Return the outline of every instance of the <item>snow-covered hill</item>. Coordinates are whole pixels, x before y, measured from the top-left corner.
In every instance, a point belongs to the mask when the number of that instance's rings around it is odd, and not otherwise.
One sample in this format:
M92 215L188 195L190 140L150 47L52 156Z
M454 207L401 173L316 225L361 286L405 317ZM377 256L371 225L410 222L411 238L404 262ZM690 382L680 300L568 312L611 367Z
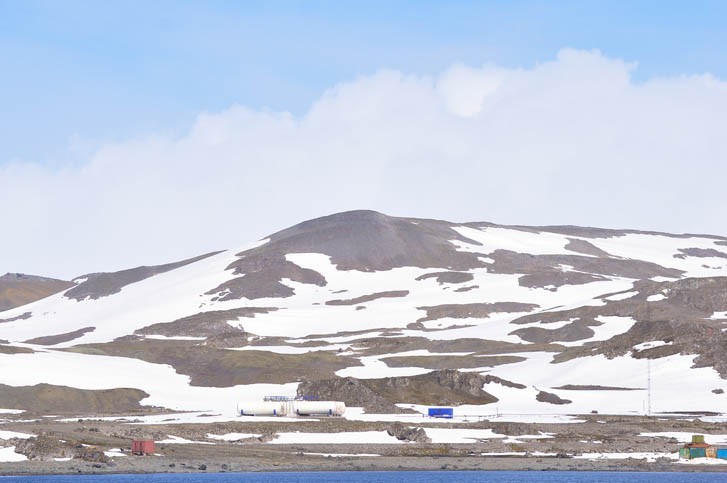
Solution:
M238 400L272 394L294 394L300 381L344 378L401 380L444 368L483 374L484 404L465 405L459 410L474 414L507 413L638 413L648 410L647 378L651 375L651 406L654 411L724 411L727 394L727 238L571 227L527 227L398 218L364 210L338 214L302 223L241 249L209 254L174 264L79 277L67 291L0 313L0 388L0 407L24 409L22 395L63 386L80 389L86 400L102 401L97 390L138 389L141 403L175 409L232 411ZM397 403L421 404L415 390L386 394ZM53 397L48 397L48 411L53 410ZM366 391L383 387L369 384Z

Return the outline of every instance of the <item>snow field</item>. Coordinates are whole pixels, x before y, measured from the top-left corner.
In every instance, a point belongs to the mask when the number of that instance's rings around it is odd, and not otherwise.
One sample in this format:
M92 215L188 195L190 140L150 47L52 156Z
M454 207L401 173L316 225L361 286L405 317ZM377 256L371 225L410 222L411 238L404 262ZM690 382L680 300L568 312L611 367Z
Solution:
M649 452L617 453L616 452L610 453L597 453L584 453L579 455L575 455L574 458L580 459L597 460L609 460L632 459L638 459L645 460L649 462L653 462L660 458L666 458L672 460L678 460L679 457L678 452L671 453Z
M716 244L714 239L696 237L682 238L660 235L638 234L627 234L622 236L607 238L583 239L616 257L652 262L667 268L673 268L684 271L686 277L698 277L723 276L727 270L727 259L711 257L694 257L688 256L683 259L673 257L680 254L679 249L695 248L708 249L713 249L723 253L727 253L727 248ZM704 268L705 265L718 268Z
M26 411L23 410L13 409L6 409L0 408L0 414L21 414Z
M316 456L336 458L341 457L377 457L382 456L378 454L360 453L355 454L337 453L320 453L304 452L303 455L310 456Z
M315 433L295 432L289 432L277 433L277 437L268 443L277 445L282 444L404 444L394 437L389 435L386 431L362 431L360 432Z
M200 444L209 445L214 443L202 441L195 441L189 440L184 438L171 435L168 435L167 439L156 441L154 443L161 444Z
M137 388L151 395L140 402L145 405L159 406L181 411L217 411L223 414L235 415L235 403L241 399L259 400L269 394L295 394L298 383L280 384L258 384L221 388L190 386L188 376L177 374L171 366L151 363L129 358L51 351L28 354L0 354L0 383L12 386L23 386L45 383L86 389Z
M14 462L27 461L28 458L24 455L15 452L15 446L9 446L11 447L0 448L0 462Z
M337 352L340 351L346 351L351 348L351 344L332 344L327 346L307 347L283 346L257 346L251 345L238 348L229 348L229 350L252 351L263 351L281 354L303 354L312 352L325 351Z
M7 440L15 438L22 439L26 439L30 438L34 436L33 434L24 433L11 431L6 431L0 430L0 440Z
M487 384L484 389L499 399L496 405L505 412L523 414L535 412L549 414L557 413L586 414L594 410L608 414L642 414L646 411L647 361L635 359L629 355L608 359L601 355L581 358L557 364L551 364L552 353L532 353L526 361L494 367L489 373L504 379L527 385L526 389L509 388L495 383ZM712 368L692 368L694 356L673 355L651 361L652 408L654 412L679 410L684 411L713 411L719 413L724 412L724 403L720 395L711 393L711 389L726 387L725 382ZM539 390L555 393L562 398L573 400L572 404L558 405L535 402L535 396ZM594 385L642 389L631 391L587 390L571 390L553 389L567 384L576 385ZM681 391L674 391L673 387L679 387Z
M1 338L16 342L43 336L68 333L84 327L96 327L94 331L72 341L59 344L55 347L67 347L81 343L96 343L109 342L116 338L133 333L137 329L159 322L168 322L203 311L213 297L200 295L232 278L232 272L224 269L237 258L230 251L219 254L162 274L123 287L119 293L94 300L88 299L79 302L65 297L60 293L41 300L7 312L9 317L32 311L33 318L6 323L0 328Z
M604 300L613 301L619 301L628 299L633 297L639 294L639 292L637 291L630 291L628 292L622 293L609 296L604 298Z
M691 438L694 433L688 432L654 432L652 433L641 433L639 436L657 438L675 438L681 443L686 443L691 442ZM719 434L715 435L711 434L704 434L705 442L712 445L723 445L727 444L727 434Z
M543 433L536 435L524 435L512 436L496 433L491 429L446 428L425 428L426 434L434 443L464 444L477 442L479 440L502 439L504 443L511 444L518 444L523 442L520 440L531 439L546 439L554 437L549 433Z
M590 329L594 331L594 335L589 338L571 342L558 342L565 346L579 346L589 342L602 341L608 340L615 336L628 332L637 321L630 317L612 316L599 316L594 319L604 324L597 326L590 326Z
M108 451L104 451L104 454L109 457L125 457L128 455L122 452L124 451L120 448L116 449L113 449Z
M569 243L568 238L577 238L546 232L528 231L495 227L487 227L479 229L463 226L452 228L463 236L481 244L476 246L456 239L451 241L461 251L489 254L499 249L534 255L576 255L589 256L568 250L564 247Z
M207 434L207 438L210 439L224 441L237 441L243 439L253 438L257 438L261 436L261 434L245 433L236 433L228 433L221 435Z

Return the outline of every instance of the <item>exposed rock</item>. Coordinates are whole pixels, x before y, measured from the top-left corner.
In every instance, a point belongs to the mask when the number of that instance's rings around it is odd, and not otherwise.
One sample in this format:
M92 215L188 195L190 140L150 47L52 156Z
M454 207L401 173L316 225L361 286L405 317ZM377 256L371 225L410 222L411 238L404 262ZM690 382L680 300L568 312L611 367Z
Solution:
M513 302L496 302L494 303L449 304L433 306L416 307L420 310L425 310L427 314L424 318L419 318L417 322L422 322L444 318L484 318L493 313L504 312L528 312L538 308L538 305Z
M86 327L68 333L39 337L31 339L25 341L25 343L30 344L43 345L50 346L74 340L81 337L87 333L95 331L95 327Z
M140 390L136 389L85 390L61 386L43 384L15 387L0 384L0 407L6 408L21 409L31 412L45 414L121 413L122 412L137 411L141 409L139 402L150 395Z
M388 367L418 367L430 369L463 369L485 367L492 367L500 365L516 363L526 360L525 357L509 355L487 356L451 356L439 355L437 356L401 356L385 357L381 359Z
M555 394L547 392L541 390L536 396L536 401L544 402L556 405L561 405L570 404L573 402L570 400L561 398Z
M549 329L541 327L530 327L516 330L510 333L510 335L515 335L526 341L536 343L570 342L592 338L596 334L588 325L603 325L599 322L578 320L556 329Z
M94 463L108 463L112 460L101 450L92 446L88 446L75 442L60 440L56 437L52 436L40 435L40 436L29 438L25 440L20 440L16 445L15 451L26 456L29 460L44 461L52 461L56 458L72 458Z
M474 275L466 272L435 272L422 275L416 278L417 281L427 280L425 279L435 278L440 285L447 283L455 284L465 283L474 280Z
M476 289L480 288L479 287L478 285L474 285L470 286L460 287L454 290L454 292L465 292L470 291Z
M76 453L74 457L76 459L80 459L84 461L95 463L109 463L111 460L103 451L98 449L98 448L85 446L81 445L80 447L76 446Z
M466 373L453 370L441 370L421 375L358 380L354 378L337 378L328 380L304 381L299 385L298 395L316 397L321 399L338 400L345 402L347 406L362 407L368 412L377 413L397 413L404 412L394 403L412 403L434 405L487 404L497 402L497 398L481 389L488 380L478 373Z
M24 455L30 460L51 461L55 458L70 458L74 457L76 452L73 444L66 442L61 442L56 438L45 436L38 436L21 440L16 443L15 452Z
M0 341L0 354L21 354L34 353L35 351L29 348L25 347L21 347L6 345L1 345L7 343L7 341Z
M407 296L409 294L409 290L400 290L396 291L379 292L350 299L342 299L326 301L326 305L336 306L349 305L355 305L371 301L382 298L398 298Z
M567 250L577 252L582 254L595 256L598 257L607 257L611 256L608 253L589 242L581 239L577 239L569 238L569 242L564 248Z
M370 387L367 380L361 380L354 378L348 377L314 381L303 381L299 386L297 392L298 396L307 396L323 400L337 400L342 401L349 407L363 407L368 413L401 413L406 412L396 406L393 402L377 393L374 388Z
M181 336L190 337L214 337L228 334L243 335L245 331L228 324L241 318L252 318L259 314L266 314L279 309L271 307L245 307L221 311L208 311L185 317L174 321L154 324L135 331L135 334L148 335L161 335L169 337Z
M72 282L45 277L41 277L17 273L7 273L4 275L0 276L0 312L24 305L44 298L73 286ZM24 313L21 316L12 318L12 320L21 320L27 318ZM0 320L1 321L8 321L10 319Z
M638 388L616 387L611 386L591 385L576 385L568 384L558 387L553 388L556 389L569 390L592 391L633 391L642 390L645 388Z
M286 259L286 255L297 253L321 253L327 255L339 270L380 271L400 267L442 268L461 271L485 266L477 254L459 251L450 240L458 240L477 245L475 241L465 238L453 229L454 224L442 221L391 217L372 211L353 211L331 215L304 222L269 236L269 241L261 246L238 254L241 258L228 267L241 276L211 290L211 294L221 293L221 301L239 298L287 297L293 294L292 289L282 284L281 280L285 278L298 282L323 286L327 283L322 275L312 270L301 268Z
M727 253L722 252L715 249L693 248L688 248L684 249L680 248L679 251L681 253L673 255L675 259L676 258L685 259L688 257L713 258L727 258Z
M518 389L524 389L528 386L518 383L514 382L504 379L488 374L483 376L485 384L496 383L501 385L507 387Z
M23 314L13 317L4 319L0 319L0 323L9 322L20 320L24 320L28 319L32 316L32 312L24 312Z
M316 351L299 354L282 354L266 351L250 350L240 351L220 349L197 341L140 339L134 335L117 339L111 343L79 345L65 350L74 352L135 358L157 364L170 364L178 373L190 376L190 384L194 386L215 387L229 387L242 384L267 383L286 383L304 378L331 378L335 372L344 368L361 365L358 360L344 355L339 355L326 351Z
M401 441L421 443L431 443L431 439L427 435L425 430L420 427L410 427L398 422L393 423L387 431L387 434L396 438Z
M580 277L576 274L580 272L596 279L600 276L619 277L638 279L647 279L659 276L663 277L678 278L684 275L682 271L671 268L663 267L654 263L633 259L611 258L577 255L534 255L499 249L487 255L495 262L488 265L488 271L492 273L517 274L529 274L520 283L524 286L534 286L527 284L538 279L541 287L568 283L569 278L574 283L588 283L588 277ZM566 271L562 267L570 267Z
M87 274L77 278L85 280L66 292L63 296L79 301L87 298L96 299L120 292L123 287L141 281L150 277L176 269L218 254L219 252L213 252L185 260L173 263L155 266L142 266L135 268L115 272Z

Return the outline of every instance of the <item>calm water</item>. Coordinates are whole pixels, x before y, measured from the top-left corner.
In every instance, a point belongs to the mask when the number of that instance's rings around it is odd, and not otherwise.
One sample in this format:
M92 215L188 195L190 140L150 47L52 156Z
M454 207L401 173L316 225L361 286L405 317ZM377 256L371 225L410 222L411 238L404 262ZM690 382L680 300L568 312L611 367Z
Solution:
M54 483L133 483L137 482L150 483L276 483L305 483L309 482L324 483L428 483L432 482L461 483L635 483L727 483L727 473L629 473L595 472L480 472L461 471L463 472L332 472L310 473L233 473L211 474L169 474L147 475L105 475L101 476L87 475L19 477L0 477L2 483L17 482Z

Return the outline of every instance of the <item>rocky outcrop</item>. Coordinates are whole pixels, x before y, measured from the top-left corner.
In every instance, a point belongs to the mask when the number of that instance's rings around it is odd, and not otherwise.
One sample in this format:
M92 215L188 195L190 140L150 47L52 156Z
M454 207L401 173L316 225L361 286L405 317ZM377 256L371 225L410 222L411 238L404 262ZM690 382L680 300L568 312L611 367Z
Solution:
M572 402L571 400L560 398L558 395L541 390L536 396L536 400L540 402L544 402L556 405L562 405L571 404Z
M427 435L425 430L420 427L410 427L398 422L396 422L389 427L387 434L396 438L401 441L421 443L431 443L431 439Z
M327 282L320 273L299 267L286 259L286 255L296 253L321 253L327 255L339 270L380 271L400 267L412 267L466 270L485 266L476 254L459 251L450 240L457 240L477 245L478 243L464 237L451 228L457 225L442 221L391 217L372 211L360 210L336 214L307 221L271 235L267 243L239 254L240 259L229 266L238 277L208 292L212 294L222 293L221 300L245 298L286 297L293 295L293 289L280 282L285 278L301 283L325 286Z
M481 389L488 381L487 377L476 373L461 372L449 369L436 371L426 374L414 376L359 380L354 378L339 378L324 380L302 382L298 389L298 396L311 396L323 399L344 401L347 406L362 407L368 412L377 413L398 413L404 411L394 404L401 403L412 403L432 405L491 404L499 399Z
M67 291L63 296L79 301L87 298L96 299L117 293L124 287L156 275L170 271L212 256L221 252L213 252L178 262L163 265L153 266L145 266L114 272L88 274L77 278L77 280L84 280L73 288Z
M108 464L112 461L101 449L76 442L61 440L56 437L43 435L18 441L15 448L15 452L25 455L29 460L40 461L53 461L58 458L68 458L79 459L87 462Z
M124 388L104 390L85 390L62 386L43 384L15 387L0 384L0 407L19 409L35 413L54 414L122 413L121 412L137 411L141 409L139 402L149 395L141 390Z
M24 305L44 298L73 286L72 282L45 277L41 277L17 273L8 273L0 277L0 312ZM14 318L14 320L26 318L24 314L19 317Z

